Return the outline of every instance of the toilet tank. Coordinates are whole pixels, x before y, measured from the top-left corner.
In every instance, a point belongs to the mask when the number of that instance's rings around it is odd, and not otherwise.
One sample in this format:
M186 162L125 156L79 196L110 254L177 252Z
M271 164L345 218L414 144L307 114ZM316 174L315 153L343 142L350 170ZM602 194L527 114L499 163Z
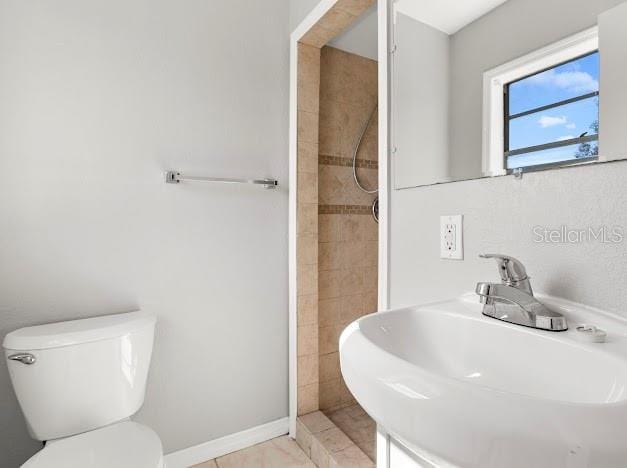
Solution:
M138 411L144 400L146 383L151 357L156 319L152 314L138 311L134 312L21 328L6 335L3 345L11 380L30 433L36 440L50 440L69 436L99 428L124 419Z

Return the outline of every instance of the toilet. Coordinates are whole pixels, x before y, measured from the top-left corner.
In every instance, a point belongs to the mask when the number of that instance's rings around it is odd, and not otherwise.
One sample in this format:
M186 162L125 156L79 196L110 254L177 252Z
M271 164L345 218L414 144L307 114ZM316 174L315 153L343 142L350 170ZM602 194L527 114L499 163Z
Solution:
M23 468L165 468L161 441L153 430L129 419L143 404L152 351L156 319L152 314L138 311L134 312L21 328L6 335L3 343L10 377L30 434L34 439L46 442L44 448L23 464Z

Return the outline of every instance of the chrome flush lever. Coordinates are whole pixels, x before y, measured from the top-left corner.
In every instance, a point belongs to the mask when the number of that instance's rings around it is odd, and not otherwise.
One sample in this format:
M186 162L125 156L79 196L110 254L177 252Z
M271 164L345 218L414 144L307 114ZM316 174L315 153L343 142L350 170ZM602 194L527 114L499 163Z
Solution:
M18 361L26 365L31 365L35 363L37 358L33 355L29 353L17 353L19 354L15 354L8 356L8 360Z

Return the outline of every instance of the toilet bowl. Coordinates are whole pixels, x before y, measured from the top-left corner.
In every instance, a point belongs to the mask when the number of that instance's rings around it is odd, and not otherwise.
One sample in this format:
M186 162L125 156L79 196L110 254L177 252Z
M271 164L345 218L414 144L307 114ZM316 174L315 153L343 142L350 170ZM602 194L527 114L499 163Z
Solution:
M152 429L128 419L143 405L152 349L156 319L152 314L140 311L22 328L8 334L3 343L12 384L32 438L46 442L45 446L22 466L28 468L164 468L163 452L160 438Z
M29 468L164 468L161 441L154 431L147 427L134 422L129 421L111 425L106 427L56 441L47 443L45 447L26 462L22 467Z

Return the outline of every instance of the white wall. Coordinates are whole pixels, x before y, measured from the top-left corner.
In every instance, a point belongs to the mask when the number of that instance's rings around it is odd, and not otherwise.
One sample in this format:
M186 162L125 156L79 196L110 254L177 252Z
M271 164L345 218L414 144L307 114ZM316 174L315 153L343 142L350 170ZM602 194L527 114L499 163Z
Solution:
M169 452L287 416L287 262L288 0L209 2L205 0L115 0L91 2L76 0L1 0L0 5L0 242L0 335L22 326L142 308L156 313L159 322L146 402L136 419L155 428ZM41 446L28 438L4 365L0 365L0 466L17 466ZM280 190L192 183L176 186L163 184L162 172L169 167L191 173L221 176L274 176L281 182Z
M333 47L374 60L378 60L378 36L377 34L378 22L376 6L374 6L366 12L345 31L339 36L328 43ZM321 0L290 0L290 27L293 31L309 13Z
M581 244L542 244L534 242L533 226L581 228L618 225L627 230L627 162L610 163L527 174L519 181L510 176L453 183L391 192L391 303L393 307L449 298L460 293L473 290L477 281L498 280L495 263L476 257L481 252L496 252L510 254L520 259L526 264L534 289L611 310L627 316L627 290L621 287L627 274L627 240L620 244L585 243ZM452 116L461 120L478 114L481 104L481 77L484 70L593 25L599 13L619 2L615 1L578 2L579 7L566 0L510 0L501 7L456 34L452 44L457 61L452 73L461 83L453 83ZM465 261L439 260L439 215L464 214ZM481 149L481 119L469 119L466 132L453 137L452 144L476 160ZM468 79L458 76L461 65L468 73ZM552 18L544 23L542 18Z
M599 102L600 126L602 133L602 137L599 142L599 154L609 159L616 159L627 158L627 133L625 129L627 102L627 90L625 86L627 79L627 60L625 60L625 44L627 44L627 1L617 7L603 13L599 16L600 66L602 72L600 76L600 89L602 93ZM603 95L612 97L610 99L603 99Z
M450 40L447 34L399 12L396 16L395 29L395 41L396 51L393 55L392 100L395 154L394 181L394 188L403 188L432 183L435 180L446 180L449 176L449 85L450 79L449 48Z
M499 7L451 36L451 105L450 136L454 176L479 176L481 172L482 128L482 81L484 72L595 25L600 14L625 0L509 0Z

